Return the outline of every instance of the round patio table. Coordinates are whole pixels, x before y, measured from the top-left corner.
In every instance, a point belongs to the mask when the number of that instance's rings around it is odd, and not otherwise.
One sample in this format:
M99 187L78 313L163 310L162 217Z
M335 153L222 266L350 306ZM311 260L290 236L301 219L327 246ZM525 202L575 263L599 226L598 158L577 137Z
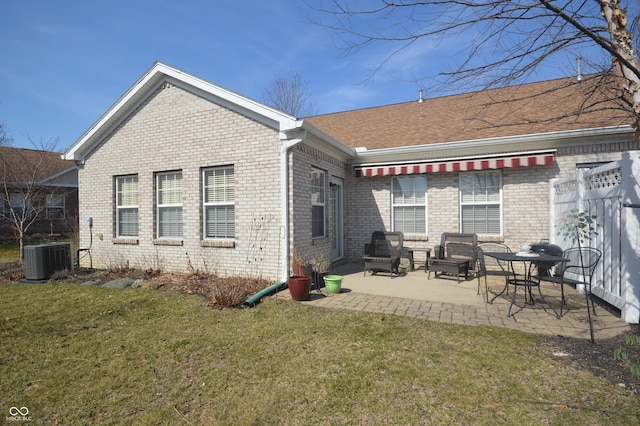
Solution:
M512 316L512 308L515 303L517 290L520 286L525 289L525 305L527 302L527 295L529 296L530 304L534 304L532 292L532 287L537 287L540 296L540 300L547 304L554 312L558 319L560 316L554 307L544 299L540 287L540 279L536 279L533 274L534 266L544 263L549 264L555 264L565 262L569 262L569 259L554 255L524 252L512 253L514 252L484 252L484 255L497 259L506 276L505 285L501 292L494 296L490 303L507 291L509 285L514 285L514 290L507 316ZM517 274L513 263L521 262L523 266L524 274ZM505 270L505 264L508 265Z

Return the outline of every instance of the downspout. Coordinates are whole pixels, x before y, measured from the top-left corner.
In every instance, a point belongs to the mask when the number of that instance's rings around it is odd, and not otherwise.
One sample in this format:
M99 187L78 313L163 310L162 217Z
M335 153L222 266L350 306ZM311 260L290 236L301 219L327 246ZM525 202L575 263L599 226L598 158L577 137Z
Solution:
M289 169L288 155L291 148L304 140L308 131L303 129L302 133L296 138L285 141L281 148L281 228L283 232L281 245L281 252L283 255L281 269L282 280L286 282L289 274L289 234L290 230L289 213L289 187L288 183Z

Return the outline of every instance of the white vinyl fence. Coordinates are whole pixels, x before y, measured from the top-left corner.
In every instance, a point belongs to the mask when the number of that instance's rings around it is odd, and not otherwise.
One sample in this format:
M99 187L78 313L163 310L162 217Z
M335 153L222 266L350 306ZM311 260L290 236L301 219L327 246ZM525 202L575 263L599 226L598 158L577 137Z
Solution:
M588 211L590 215L595 215L598 226L596 236L583 244L599 249L603 254L593 278L593 294L621 310L621 317L628 323L638 323L640 315L640 151L630 151L623 154L622 159L590 170L584 170L571 177L554 179L550 181L550 237L552 243L560 246L564 249L571 247L572 241L563 239L557 228L560 221L570 210Z

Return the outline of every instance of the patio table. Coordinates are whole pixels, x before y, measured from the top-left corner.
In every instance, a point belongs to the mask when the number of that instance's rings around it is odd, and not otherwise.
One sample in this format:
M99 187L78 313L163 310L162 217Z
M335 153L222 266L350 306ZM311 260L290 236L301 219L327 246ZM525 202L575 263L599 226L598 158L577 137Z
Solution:
M545 300L541 292L539 279L536 280L533 274L533 267L543 263L548 264L555 264L569 261L569 259L554 255L525 252L520 252L516 253L510 252L484 252L484 255L497 259L506 276L505 285L501 292L494 296L489 303L491 303L498 297L508 290L508 285L514 285L514 290L507 316L512 316L511 310L515 302L518 287L523 287L525 290L525 304L527 304L527 295L529 296L530 304L534 304L532 292L532 287L537 287L540 296L540 300L548 305L554 312L557 318L561 318L554 307ZM524 274L517 274L513 263L521 262L523 266ZM504 264L508 265L506 270Z

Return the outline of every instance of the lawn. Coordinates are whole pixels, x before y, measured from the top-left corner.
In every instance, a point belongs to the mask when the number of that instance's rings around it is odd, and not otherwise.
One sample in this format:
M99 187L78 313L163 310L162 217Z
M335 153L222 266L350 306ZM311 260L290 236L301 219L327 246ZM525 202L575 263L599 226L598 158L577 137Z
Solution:
M0 241L0 264L7 262L13 262L19 260L19 248L18 244L12 241Z
M269 298L253 309L208 309L200 297L153 290L131 289L120 290L73 284L1 284L0 293L0 418L8 417L12 407L26 407L33 424L235 424L327 424L638 424L639 397L583 370L573 370L553 360L549 352L536 345L536 336L512 330L452 325L388 315L318 309L278 298Z

